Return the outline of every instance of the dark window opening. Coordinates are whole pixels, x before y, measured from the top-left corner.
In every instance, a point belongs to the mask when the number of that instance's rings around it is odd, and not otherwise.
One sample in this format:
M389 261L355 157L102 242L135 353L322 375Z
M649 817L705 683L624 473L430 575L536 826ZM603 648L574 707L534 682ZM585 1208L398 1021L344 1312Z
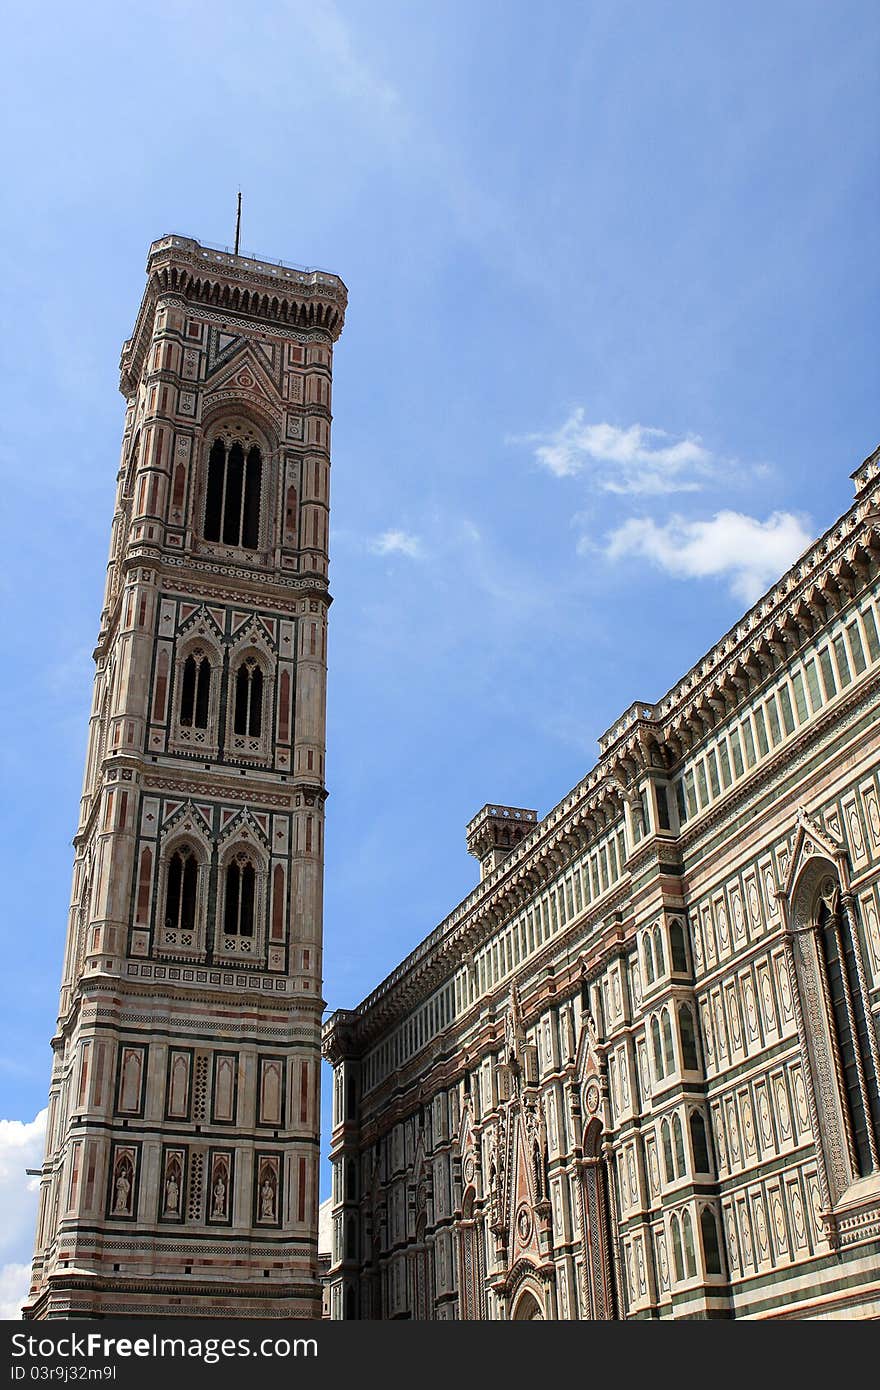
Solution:
M674 920L670 927L670 937L672 960L672 970L676 973L686 973L688 968L687 955L683 926L678 920Z
M693 1019L689 1007L681 1005L678 1012L679 1027L682 1055L682 1065L685 1070L698 1070L699 1064Z
M713 1214L710 1208L704 1206L700 1218L701 1233L705 1262L705 1267L708 1274L720 1275L722 1271L721 1259L716 1222Z
M180 712L180 724L185 727L207 728L211 674L210 664L203 652L197 652L187 657L183 667L181 687Z
M249 658L240 667L236 676L235 699L234 732L238 735L260 737L262 727L263 677L261 668L253 658Z
M167 928L188 931L192 931L195 926L195 921L198 869L194 855L188 847L182 847L173 854L169 863L167 883L165 922Z
M238 856L229 866L226 877L224 931L228 935L252 937L254 930L255 870L249 859L243 854Z
M863 997L860 990L850 934L836 921L823 901L818 914L829 989L829 996L841 1059L845 1099L857 1161L859 1176L867 1176L872 1170L869 1136L869 1126L873 1124L875 1135L880 1133L880 1097L872 1065ZM861 1062L868 1102L867 1113L859 1080L859 1062ZM851 1028L846 996L848 990L855 1024L855 1038Z
M236 441L227 449L223 439L214 440L209 456L205 516L205 538L210 541L221 541L225 544L255 550L259 543L259 527L262 462L259 448L253 445L246 456L242 444Z
M706 1173L711 1171L705 1122L700 1112L694 1111L690 1117L689 1124L694 1167L696 1172Z

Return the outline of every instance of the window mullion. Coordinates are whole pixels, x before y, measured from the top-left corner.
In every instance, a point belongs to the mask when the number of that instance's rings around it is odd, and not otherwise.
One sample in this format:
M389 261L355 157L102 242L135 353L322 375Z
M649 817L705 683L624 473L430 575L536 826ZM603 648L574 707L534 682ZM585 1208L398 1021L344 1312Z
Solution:
M225 513L227 490L228 453L224 445L223 462L220 515L219 542L222 544L224 540L225 522Z

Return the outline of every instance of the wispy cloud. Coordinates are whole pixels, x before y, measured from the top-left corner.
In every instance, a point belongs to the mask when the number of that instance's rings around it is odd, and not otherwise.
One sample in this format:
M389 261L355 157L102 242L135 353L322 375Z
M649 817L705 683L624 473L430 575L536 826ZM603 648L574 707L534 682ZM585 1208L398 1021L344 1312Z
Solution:
M383 556L395 554L400 554L413 559L419 559L423 557L424 553L421 541L418 536L399 529L389 529L369 542L369 548L373 553Z
M39 1180L27 1176L26 1168L39 1166L43 1155L47 1109L42 1109L31 1122L0 1119L0 1260L0 1318L19 1318L22 1301L28 1292L30 1268L25 1262L31 1255Z
M558 429L548 434L531 434L510 442L533 444L535 460L559 478L588 472L602 491L619 494L657 494L699 490L711 469L714 457L696 435L676 438L660 428L633 424L623 428L606 423L589 423L582 407L577 407Z
M809 519L786 512L774 512L765 521L730 510L722 510L709 520L688 520L675 515L662 525L649 518L631 518L608 536L605 553L612 560L635 556L645 558L673 576L681 578L727 578L732 595L751 605L810 543L812 538Z

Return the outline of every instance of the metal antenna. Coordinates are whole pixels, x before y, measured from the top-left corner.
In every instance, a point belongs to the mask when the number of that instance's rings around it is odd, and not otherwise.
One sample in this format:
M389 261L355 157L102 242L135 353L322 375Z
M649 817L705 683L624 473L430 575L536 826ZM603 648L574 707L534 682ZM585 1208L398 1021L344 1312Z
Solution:
M242 197L240 189L237 198L237 209L234 252L236 258L239 254L241 217L241 203Z

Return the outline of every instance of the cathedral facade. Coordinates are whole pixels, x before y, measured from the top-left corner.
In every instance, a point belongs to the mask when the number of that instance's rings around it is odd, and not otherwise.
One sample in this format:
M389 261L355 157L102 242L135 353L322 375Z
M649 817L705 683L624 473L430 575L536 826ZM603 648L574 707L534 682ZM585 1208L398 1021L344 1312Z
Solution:
M342 330L347 294L338 277L214 251L188 238L168 236L151 245L141 311L121 357L121 388L127 403L105 595L95 656L96 672L52 1073L32 1283L25 1317L177 1315L320 1317L317 1241L325 718L332 347Z
M543 820L533 810L487 805L467 827L468 848L480 861L481 883L355 1010L335 1012L324 1026L323 1049L333 1067L331 1316L338 1319L868 1318L880 1316L880 578L880 449L855 472L855 503L705 657L657 704L634 703L600 741L598 763Z

